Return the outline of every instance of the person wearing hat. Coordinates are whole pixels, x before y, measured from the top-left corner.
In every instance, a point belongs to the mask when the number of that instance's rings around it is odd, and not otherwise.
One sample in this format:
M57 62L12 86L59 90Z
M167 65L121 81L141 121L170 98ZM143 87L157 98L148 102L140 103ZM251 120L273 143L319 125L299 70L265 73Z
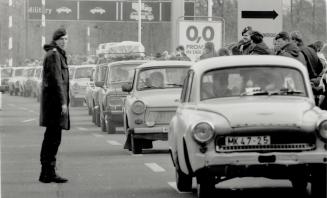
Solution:
M65 29L59 28L54 32L51 43L44 45L44 49L46 52L43 62L43 71L41 89L40 114L40 126L46 127L43 140L40 154L41 170L39 181L43 183L48 183L52 182L57 183L64 183L68 181L67 179L59 176L55 173L56 161L56 157L61 140L62 134L62 129L69 130L70 128L69 103L69 74L65 49L67 42L67 34Z
M264 42L263 39L263 35L259 32L257 31L253 31L250 37L253 43L253 46L251 50L250 48L249 54L254 55L268 55L272 54L271 50L268 47Z
M254 45L252 44L251 39L252 27L250 26L245 27L242 31L242 40L239 41L238 46L239 53L243 55L247 55L251 52L250 51Z

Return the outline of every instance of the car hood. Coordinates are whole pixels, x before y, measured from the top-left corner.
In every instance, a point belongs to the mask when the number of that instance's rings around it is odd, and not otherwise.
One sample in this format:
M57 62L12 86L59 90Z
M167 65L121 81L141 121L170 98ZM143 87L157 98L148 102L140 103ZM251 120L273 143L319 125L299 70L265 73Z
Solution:
M149 90L139 91L139 92L135 94L135 96L138 100L142 100L146 105L146 106L153 107L177 107L179 103L179 99L181 94L181 89L179 88L173 88L169 89L163 89Z
M303 121L303 117L305 113L314 108L314 105L307 100L303 99L296 100L288 99L284 99L276 100L268 98L266 98L259 100L243 100L245 99L234 100L226 101L228 100L220 101L216 100L208 101L198 106L198 110L202 110L217 113L223 116L230 123L231 127L242 127L254 126L275 125L283 126L288 125L299 125Z

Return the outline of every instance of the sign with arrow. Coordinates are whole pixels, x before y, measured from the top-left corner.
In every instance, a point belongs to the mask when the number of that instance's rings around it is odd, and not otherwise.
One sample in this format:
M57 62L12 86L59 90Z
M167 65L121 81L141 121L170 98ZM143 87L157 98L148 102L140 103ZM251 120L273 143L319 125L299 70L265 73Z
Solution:
M264 40L271 49L273 46L273 39L275 35L282 31L282 0L238 0L238 38L241 39L242 37L241 33L243 29L247 26L251 26L255 30L260 31L264 36Z

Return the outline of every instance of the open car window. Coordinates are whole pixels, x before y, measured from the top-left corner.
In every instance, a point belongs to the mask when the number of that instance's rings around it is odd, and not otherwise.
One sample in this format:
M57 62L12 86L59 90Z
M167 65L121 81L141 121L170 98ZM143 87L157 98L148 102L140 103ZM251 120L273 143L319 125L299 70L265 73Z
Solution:
M265 66L251 66L245 67L229 68L209 71L204 74L201 79L200 94L201 100L215 98L248 96L271 95L286 95L307 96L307 92L305 86L304 79L300 71L287 67Z

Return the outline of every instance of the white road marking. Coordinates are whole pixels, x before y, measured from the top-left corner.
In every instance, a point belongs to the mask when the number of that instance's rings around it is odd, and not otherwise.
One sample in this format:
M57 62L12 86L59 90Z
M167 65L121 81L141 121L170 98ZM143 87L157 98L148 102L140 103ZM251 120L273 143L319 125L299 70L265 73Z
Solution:
M122 144L116 141L112 140L107 140L106 142L112 145L117 146L121 146Z
M165 172L166 170L157 164L155 163L146 163L144 164L154 172Z
M33 121L37 120L34 118L32 119L28 119L20 122L24 123Z
M98 138L99 137L103 137L103 135L99 134L92 134L93 136Z
M184 193L193 193L191 192L182 192L177 189L177 187L176 182L168 182L169 187L170 186L176 191L181 194Z
M83 127L77 127L78 130L83 131L87 131L87 129Z

